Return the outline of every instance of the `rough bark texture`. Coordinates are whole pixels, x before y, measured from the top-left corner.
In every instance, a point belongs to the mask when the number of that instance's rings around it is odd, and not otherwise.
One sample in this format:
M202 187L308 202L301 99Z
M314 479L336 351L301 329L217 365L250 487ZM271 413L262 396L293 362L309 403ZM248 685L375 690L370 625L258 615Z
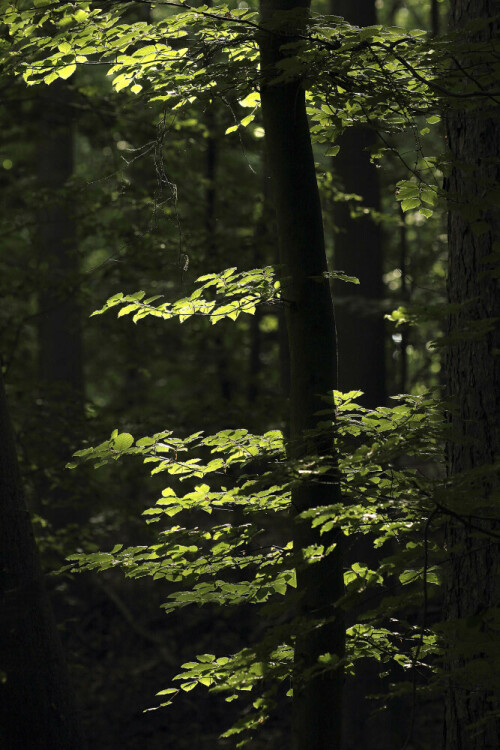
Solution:
M451 334L462 335L462 339L449 345L446 365L449 394L455 399L456 411L451 418L456 437L449 445L449 472L453 475L498 461L500 445L499 425L500 409L500 333L500 298L497 279L492 271L491 254L500 239L500 218L497 201L490 191L495 184L498 192L500 147L500 109L493 101L483 100L477 107L454 112L448 119L448 140L454 163L447 185L450 203L449 224L449 267L448 290L449 302L462 304L461 311L451 319ZM471 519L471 515L498 516L491 499L495 488L495 479L476 483L473 510L463 511L460 506L451 508L463 516L463 522L450 521L447 531L447 545L450 550L450 565L444 613L451 622L450 634L453 639L455 619L467 618L476 635L469 635L477 644L465 653L451 648L449 666L450 671L445 720L445 750L493 750L500 747L500 721L487 715L500 709L498 694L498 650L486 657L483 646L499 635L488 631L487 617L491 607L498 607L500 599L499 554L498 540L476 533L469 525L470 521L486 529L499 531L499 524L479 518ZM454 0L451 4L452 28L460 28L473 19L490 17L500 12L499 0ZM478 33L471 41L487 42L498 37L498 20ZM487 320L490 330L463 337L463 331L474 333L473 326ZM487 73L488 55L485 51L480 72ZM473 672L469 669L475 658L482 671Z
M57 629L43 584L36 545L28 512L25 504L15 450L14 437L9 419L3 382L0 378L0 657L0 747L4 750L80 750L83 745Z
M290 353L290 457L331 451L331 447L317 440L304 438L304 431L315 427L318 419L314 414L325 406L319 397L336 387L336 352L333 307L328 282L320 277L327 270L321 212L305 105L305 92L299 80L276 84L271 81L277 75L275 66L281 55L280 46L293 38L294 25L288 20L288 29L276 25L275 11L307 9L307 3L291 0L261 0L261 24L273 24L274 33L262 33L260 41L263 78L261 97L270 173L275 202ZM297 571L299 602L298 615L302 617L334 617L333 621L298 637L295 650L296 670L294 684L292 746L293 750L334 750L341 746L341 690L343 677L340 669L325 671L304 682L303 671L317 664L318 656L327 652L341 656L343 652L343 627L339 617L335 618L333 604L342 593L343 579L339 546L334 553L314 565L299 565ZM296 487L291 498L295 512L337 501L338 493L334 485L308 483ZM307 545L326 542L311 531L309 524L295 521L294 546L297 555Z
M350 216L350 203L336 202L334 207L335 239L335 268L359 278L360 286L338 282L335 285L339 364L338 377L340 390L360 389L365 393L363 404L372 409L385 403L385 336L383 312L381 308L383 293L383 264L381 228L368 214L355 219ZM365 207L380 210L380 195L377 169L370 161L369 149L376 143L376 133L365 126L348 128L339 141L340 151L333 161L333 170L339 177L341 189L348 194L361 195ZM343 17L355 26L370 26L376 23L375 0L330 0L330 13Z

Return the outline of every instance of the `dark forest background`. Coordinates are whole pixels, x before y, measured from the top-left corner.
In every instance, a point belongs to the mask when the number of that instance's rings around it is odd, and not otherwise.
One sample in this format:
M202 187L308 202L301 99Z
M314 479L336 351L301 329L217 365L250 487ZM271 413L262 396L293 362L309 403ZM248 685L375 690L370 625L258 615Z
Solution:
M166 615L161 608L169 592L168 582L142 578L128 580L117 570L72 574L61 570L70 554L153 543L154 531L141 516L166 485L135 457L95 469L87 464L65 469L75 451L101 443L115 430L137 436L168 429L179 435L244 427L254 433L286 428L289 370L287 334L282 306L263 303L254 314L212 324L200 315L183 324L146 318L137 324L115 315L89 316L116 292L133 293L140 289L174 300L190 293L195 278L234 266L249 269L277 263L277 232L263 127L259 114L249 127L225 134L242 112L232 92L168 113L160 103L113 89L103 66L81 65L73 77L44 86L28 86L18 77L0 78L0 172L2 240L0 255L0 330L3 373L22 480L45 579L88 747L103 750L231 748L233 739L218 739L237 714L236 706L201 688L180 695L172 707L144 712L158 705L156 695L196 653L235 653L266 627L251 606L187 608ZM341 135L338 157L318 143L314 146L329 266L359 279L359 285L333 280L339 355L339 390L362 390L361 404L368 409L394 405L394 395L444 393L446 348L434 344L446 331L447 317L437 309L447 301L448 225L446 201L440 198L429 218L418 209L403 212L396 185L409 177L404 163L417 157L423 132L429 154L446 149L446 125L428 114L416 119L417 127L387 134L383 143L372 129L354 126ZM367 667L345 685L345 750L362 746L368 750L427 750L441 744L443 699L440 693L403 694L374 716L367 695L388 689ZM439 36L449 30L449 6L436 0L319 1L314 11L341 16L357 27L382 24ZM279 700L276 710L249 747L289 748L290 707ZM131 3L128 20L156 22L166 10ZM428 604L428 624L439 620L444 595L438 592ZM396 324L401 306L418 312L417 324ZM362 541L362 553L375 569L381 556ZM445 466L423 462L433 477L445 476ZM440 190L449 176L437 165L433 171ZM411 622L419 622L418 610L408 613ZM383 147L383 160L369 157Z

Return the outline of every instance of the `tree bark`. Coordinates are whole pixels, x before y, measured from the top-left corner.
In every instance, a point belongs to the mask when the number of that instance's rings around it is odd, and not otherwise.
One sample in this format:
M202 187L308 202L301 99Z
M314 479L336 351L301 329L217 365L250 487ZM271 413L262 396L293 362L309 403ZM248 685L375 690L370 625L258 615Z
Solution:
M439 4L438 0L431 0L431 32L432 36L438 36L440 32L440 19Z
M405 215L400 207L400 218L401 222L400 229L400 240L399 244L400 256L401 286L400 290L402 302L406 305L410 298L410 292L408 280L408 263L409 259L407 229ZM408 351L410 330L408 324L404 324L401 328L401 337L400 354L401 358L400 381L399 387L400 393L407 393L409 385L408 374Z
M45 591L29 514L26 508L3 384L0 373L0 508L1 514L0 539L0 746L5 750L20 750L26 748L33 750L81 750L83 743L58 633L50 605Z
M39 102L39 133L37 145L37 176L41 194L41 206L38 213L38 247L40 276L38 298L38 372L40 387L41 420L50 418L51 428L36 443L36 458L39 465L37 489L41 502L41 511L58 530L72 522L83 522L88 515L87 510L75 506L75 494L66 486L68 479L62 477L65 463L80 443L84 416L83 352L81 322L79 264L73 202L67 192L67 184L74 171L73 141L74 143L70 90L66 82L58 81L48 87L42 87Z
M368 214L353 219L350 214L352 203L342 201L334 203L334 222L336 231L334 245L335 268L359 279L359 286L337 281L334 286L336 298L336 313L339 359L338 377L340 390L360 389L365 394L361 402L370 409L384 404L386 399L385 366L385 327L381 302L383 295L383 251L380 225ZM380 211L380 190L376 166L370 162L369 149L376 144L376 133L367 127L351 127L339 139L340 151L333 161L333 169L338 177L342 190L363 197L363 206ZM346 21L360 27L376 24L376 12L374 0L330 0L330 9L332 14L344 17Z
M449 344L445 363L449 395L455 400L455 410L450 415L454 436L447 449L450 476L493 464L500 455L500 328L500 299L497 280L491 259L500 239L500 214L494 192L498 187L500 175L500 114L498 105L487 99L477 106L453 112L447 119L448 141L453 161L451 173L446 183L449 201L449 255L448 300L461 305L460 311L450 319L450 333L462 338ZM448 665L449 675L445 717L445 750L491 750L500 747L500 720L490 713L500 710L498 695L498 656L488 657L484 652L492 635L488 631L487 619L500 600L499 545L487 532L499 532L500 524L487 518L498 517L493 498L499 487L497 477L478 482L472 492L479 517L473 521L486 531L481 535L470 528L470 510L462 511L460 505L450 507L463 518L449 521L445 540L450 554L445 609L451 641ZM474 19L491 17L500 12L499 0L453 0L451 4L451 26L458 30ZM477 74L487 73L491 60L486 49L489 41L498 38L498 19L470 37L471 44L484 43L483 51L474 53ZM465 620L476 629L474 654L468 645L460 647L460 626ZM480 335L464 337L463 332L482 321L487 325ZM474 659L480 661L481 671L472 672Z
M78 281L79 266L77 252L76 226L72 213L73 206L67 196L61 194L73 173L73 130L68 88L65 82L61 81L44 88L40 98L39 140L37 146L37 168L40 188L48 193L40 211L38 237L40 262L42 267L41 286L39 294L39 373L42 381L71 391L71 398L77 397L81 403L83 387L83 364Z
M267 156L265 146L262 150L261 163L262 185L261 212L255 224L252 265L257 268L266 264L273 249L276 253L276 235L274 211L271 198L269 173ZM247 397L250 404L258 402L261 389L260 378L263 366L262 352L263 346L263 338L261 329L262 307L257 307L255 314L251 318L250 326L249 371ZM278 331L278 346L281 350L282 343L279 338ZM280 316L278 312L278 329ZM280 378L282 369L280 361ZM275 262L279 262L278 255ZM286 395L282 392L282 396Z
M321 277L327 269L321 211L305 104L305 91L299 78L280 84L272 83L277 74L276 63L284 56L279 47L293 39L294 21L281 22L278 33L276 12L302 9L306 18L308 3L295 0L261 0L261 26L272 25L273 32L262 32L260 42L263 79L261 97L270 174L275 203L283 287L290 352L290 414L289 455L293 459L310 454L332 453L332 447L323 440L305 437L305 431L316 427L316 412L326 406L320 398L336 387L336 347L334 314L328 280ZM343 579L339 538L334 552L313 565L301 564L297 565L298 613L299 618L329 618L328 623L298 634L295 645L295 670L292 727L292 750L333 750L341 746L341 713L342 669L326 670L303 681L304 670L317 666L320 654L330 653L342 658L344 646L344 627L334 603L342 595ZM297 483L292 493L292 505L296 514L307 509L336 502L340 495L335 483ZM308 545L329 543L305 523L294 520L294 551L299 558Z
M339 389L345 391L358 389L363 391L362 404L369 409L384 405L386 398L385 329L382 306L383 288L383 258L382 235L380 226L368 213L355 218L351 216L352 201L334 202L334 256L335 268L360 279L359 287L339 281L334 284L336 299L336 316L339 354ZM352 750L362 747L368 750L380 750L401 744L397 735L400 724L391 709L373 715L376 704L367 697L383 690L378 663L361 660L356 665L356 675L347 678L344 690L344 727L343 750ZM380 211L380 189L377 169L370 161L369 149L375 145L377 137L375 132L366 126L356 126L348 129L339 140L340 151L332 161L332 168L342 190L347 193L361 196L363 207ZM377 24L377 15L374 0L330 0L330 12L357 26L363 27ZM345 551L346 566L361 561L375 570L380 563L381 553L374 548L372 537L362 536L350 540L349 549ZM361 597L350 613L350 622L356 621L365 606Z

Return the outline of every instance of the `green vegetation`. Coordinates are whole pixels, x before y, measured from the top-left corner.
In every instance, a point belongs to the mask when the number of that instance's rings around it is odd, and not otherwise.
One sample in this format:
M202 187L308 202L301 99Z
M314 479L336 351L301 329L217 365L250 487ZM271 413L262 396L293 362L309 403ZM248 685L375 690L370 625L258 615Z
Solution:
M342 0L310 7L305 0L261 0L261 4L193 5L182 2L61 2L18 0L2 3L0 40L3 144L0 154L3 230L1 352L14 436L2 396L1 560L5 617L0 614L0 737L7 750L54 748L101 748L273 747L297 750L434 748L444 729L444 750L494 748L500 744L498 490L500 360L498 279L499 19L484 1L451 0L449 31L445 3L364 1L354 10Z

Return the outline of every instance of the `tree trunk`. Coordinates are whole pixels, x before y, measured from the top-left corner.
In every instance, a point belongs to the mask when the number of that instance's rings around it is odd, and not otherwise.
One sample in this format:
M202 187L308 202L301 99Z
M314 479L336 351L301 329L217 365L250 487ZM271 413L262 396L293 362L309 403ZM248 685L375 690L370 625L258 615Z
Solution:
M438 0L431 0L431 32L432 36L438 36L440 32L440 19L439 4Z
M50 419L51 429L43 434L36 445L36 454L39 470L37 489L42 504L41 511L58 530L72 522L86 520L87 511L75 509L75 493L65 486L68 480L62 477L65 463L80 443L84 413L82 332L81 327L79 264L73 202L65 192L68 180L73 176L73 131L69 89L67 82L59 81L48 87L42 87L39 103L39 135L37 145L37 174L41 195L41 205L38 217L38 245L40 276L38 298L38 371L40 386L40 421Z
M279 33L262 32L260 40L263 81L261 92L262 107L270 174L275 203L286 315L290 350L290 415L289 454L292 459L309 454L331 453L332 447L315 438L305 438L304 432L317 426L316 412L325 406L321 398L336 387L336 349L334 313L328 281L321 276L327 269L321 211L305 104L305 91L299 79L275 85L276 63L284 56L279 47L292 40L295 21L284 21ZM341 669L324 671L304 681L304 671L317 665L320 654L330 653L342 658L344 643L344 630L340 615L334 611L334 602L342 595L343 583L340 540L334 552L314 565L298 564L297 572L299 602L298 615L302 618L330 618L328 623L298 635L295 645L295 668L292 729L292 750L333 750L341 746L341 692L343 677ZM298 483L292 493L294 513L338 501L339 493L336 484ZM270 24L276 29L275 11L304 9L304 19L309 8L307 3L294 0L261 0L261 25ZM294 522L294 550L299 558L308 545L329 543L306 523Z
M39 373L42 381L71 391L71 398L81 401L83 386L83 365L81 335L78 278L79 271L75 222L72 214L73 205L68 197L60 194L73 173L73 133L69 93L66 82L59 81L42 90L40 105L39 136L37 152L37 168L39 183L42 190L47 191L47 198L40 212L38 239L42 273L39 297Z
M410 293L408 279L408 264L409 258L407 228L404 212L400 209L400 243L399 241L400 257L401 285L400 291L403 304L407 304L410 298ZM407 393L409 388L408 371L408 351L410 330L408 324L404 324L401 328L401 333L400 356L401 357L399 391L401 393Z
M58 633L49 602L45 591L29 514L26 508L3 384L0 376L0 568L0 745L3 750L56 750L81 750L83 743Z
M339 389L345 391L360 389L365 394L360 401L365 407L374 408L384 405L386 399L385 328L381 304L383 295L383 253L381 228L368 213L352 218L350 209L358 205L351 202L340 201L334 203L334 258L335 268L359 279L359 287L339 281L334 284L336 299L336 315L339 357ZM368 750L380 750L401 744L397 735L398 724L391 709L372 715L376 704L366 696L380 693L384 688L379 675L380 669L378 663L361 660L356 664L356 675L347 678L344 690L344 729L343 750L352 750L362 747ZM340 151L332 161L332 168L342 190L347 193L361 196L363 207L380 210L380 192L378 175L375 165L370 162L369 149L376 144L377 135L367 127L357 126L348 129L339 140ZM344 18L351 24L362 27L377 24L375 0L330 0L330 13ZM375 570L380 563L381 551L375 550L371 536L362 536L351 540L345 555L347 566L361 561ZM361 599L350 614L350 622L356 621L365 606Z
M500 328L500 299L492 254L500 239L500 216L496 194L500 175L500 122L498 105L484 98L479 106L453 112L448 119L448 138L453 164L446 186L449 194L449 255L448 300L463 305L450 322L450 333L457 335L483 321L487 329L474 336L462 337L448 345L446 368L449 395L454 398L456 409L450 416L455 437L448 447L449 471L451 475L493 464L500 454ZM460 501L450 509L462 516L462 521L453 518L448 524L446 544L450 552L445 608L451 642L448 665L449 675L445 717L445 750L493 750L500 747L498 646L491 652L491 639L498 636L498 617L492 633L488 626L488 616L500 601L499 545L487 532L500 533L500 523L487 519L499 515L494 505L494 492L498 493L498 477L478 482L468 495L474 498L475 510L461 508ZM451 27L458 30L473 19L491 17L500 12L499 0L453 0L451 4ZM498 39L498 18L469 39L474 44ZM484 46L482 53L474 52L474 61L480 74L487 72L491 59ZM463 642L464 632L457 620L469 628L467 644ZM486 534L479 534L469 527L471 522L485 530Z
M208 255L217 270L221 270L223 261L218 243L216 226L217 220L216 212L217 200L217 171L219 159L219 153L216 129L217 128L215 104L212 100L207 108L206 117L206 124L208 131L206 155L206 181L207 185L205 195L205 219L206 241ZM226 403L232 400L233 394L233 384L230 373L230 366L227 348L222 334L218 328L213 337L214 352L220 397Z
M381 228L368 214L353 219L350 214L351 202L340 201L334 204L335 241L334 246L335 268L359 278L360 286L338 282L334 285L336 300L336 313L339 359L338 377L340 390L361 389L364 393L362 404L372 409L385 404L386 395L385 372L385 328L381 302L383 295L383 261ZM340 151L333 161L333 169L339 179L341 188L348 194L356 194L363 198L363 206L380 211L380 195L378 175L375 165L371 163L368 150L376 143L376 133L366 127L351 127L339 139ZM330 0L331 13L345 18L348 22L361 27L376 24L376 12L374 0Z
M265 148L263 147L261 161L262 185L262 200L261 211L255 226L252 265L257 268L265 264L270 255L271 248L276 248L274 210L272 205L270 191L268 162ZM255 314L251 317L250 328L249 371L247 397L250 404L258 402L261 390L259 381L263 366L262 355L263 338L261 329L262 307L257 307ZM282 343L278 341L278 347Z

